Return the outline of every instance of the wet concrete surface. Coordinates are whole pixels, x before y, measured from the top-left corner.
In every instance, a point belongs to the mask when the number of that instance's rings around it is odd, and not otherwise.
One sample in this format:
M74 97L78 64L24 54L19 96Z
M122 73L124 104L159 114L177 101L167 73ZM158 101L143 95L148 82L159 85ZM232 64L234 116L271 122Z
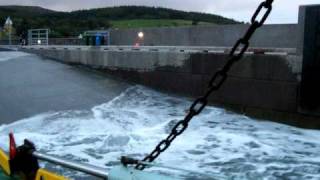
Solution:
M127 83L112 79L94 71L79 67L75 67L63 64L34 55L29 55L0 62L0 125L13 122L25 118L39 114L52 111L79 110L89 109L96 105L107 102L118 95L129 86ZM7 52L11 54L16 52Z

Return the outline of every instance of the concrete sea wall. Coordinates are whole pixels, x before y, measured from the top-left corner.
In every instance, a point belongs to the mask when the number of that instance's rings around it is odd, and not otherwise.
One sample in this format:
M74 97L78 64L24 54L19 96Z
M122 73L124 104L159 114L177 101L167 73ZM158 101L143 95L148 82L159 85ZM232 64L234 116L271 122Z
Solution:
M109 49L109 47L87 47L83 46L65 47L58 46L56 47L26 47L22 50L27 52L34 53L69 64L79 64L98 69L109 74L117 76L132 82L143 84L156 89L191 97L196 97L202 94L206 90L206 86L209 81L211 76L215 72L226 62L228 55L222 52L211 52L207 53L190 51L186 50L184 52L180 51L165 50L157 51L150 49L142 51L141 50ZM298 121L303 117L298 111L299 103L299 89L302 65L301 57L293 53L276 53L254 54L246 54L243 60L236 64L229 74L229 78L222 88L209 99L212 104L220 105L224 107L228 107L239 112L261 118L271 119L303 127L316 127L320 128L320 123L313 120L315 118L303 116L305 121Z

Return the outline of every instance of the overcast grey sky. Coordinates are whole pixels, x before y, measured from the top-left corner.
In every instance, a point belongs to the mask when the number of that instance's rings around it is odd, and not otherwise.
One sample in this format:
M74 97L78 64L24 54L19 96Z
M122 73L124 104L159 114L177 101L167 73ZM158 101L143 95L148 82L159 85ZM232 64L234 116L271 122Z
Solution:
M244 21L248 22L253 12L258 5L262 0L0 0L0 5L33 5L40 6L51 9L62 11L68 11L82 9L86 9L104 7L108 6L131 5L142 5L149 6L164 7L182 10L212 13L235 19L240 21ZM274 5L274 10L267 23L296 23L298 18L298 9L299 5L308 4L320 4L320 0L275 0Z

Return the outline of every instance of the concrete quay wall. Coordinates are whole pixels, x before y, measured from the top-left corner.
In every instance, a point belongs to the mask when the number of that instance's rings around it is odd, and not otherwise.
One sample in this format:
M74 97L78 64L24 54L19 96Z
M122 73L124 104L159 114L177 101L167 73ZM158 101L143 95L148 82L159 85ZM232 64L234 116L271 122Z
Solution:
M192 97L198 97L204 92L212 74L218 70L226 61L229 56L225 53L214 53L170 51L157 51L111 50L101 47L84 48L80 47L67 48L62 48L26 47L22 50L28 52L37 54L69 64L83 65L98 69L109 74L119 77L129 81L145 85L160 90L187 96ZM298 126L310 128L320 128L320 123L314 120L314 117L300 114L298 111L299 103L299 89L301 76L302 62L302 58L296 54L275 53L271 54L246 54L243 60L234 66L229 74L229 78L219 91L214 94L210 99L210 103L230 108L239 112L261 118L274 120Z

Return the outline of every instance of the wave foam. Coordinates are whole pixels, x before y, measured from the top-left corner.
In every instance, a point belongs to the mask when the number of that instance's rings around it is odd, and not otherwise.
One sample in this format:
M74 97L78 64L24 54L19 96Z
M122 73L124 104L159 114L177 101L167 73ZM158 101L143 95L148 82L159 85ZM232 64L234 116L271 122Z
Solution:
M6 61L14 59L21 57L27 56L30 55L30 54L22 52L14 51L3 51L1 52L0 50L0 62Z
M133 86L111 101L93 108L87 111L76 111L54 112L42 114L7 125L0 126L0 147L8 149L8 139L7 134L13 130L19 144L25 137L36 143L38 150L46 153L110 168L118 162L119 158L124 155L140 159L152 150L158 142L167 135L175 122L183 118L185 111L191 103L187 100L168 96L140 86ZM300 129L275 123L257 121L242 115L234 114L218 108L208 107L204 112L192 121L187 131L173 143L169 149L158 158L157 162L169 165L201 172L214 173L230 178L243 179L276 179L280 178L295 179L319 179L320 165L320 132ZM192 179L196 178L191 174L187 175L179 174ZM207 179L203 177L196 177L200 179Z

